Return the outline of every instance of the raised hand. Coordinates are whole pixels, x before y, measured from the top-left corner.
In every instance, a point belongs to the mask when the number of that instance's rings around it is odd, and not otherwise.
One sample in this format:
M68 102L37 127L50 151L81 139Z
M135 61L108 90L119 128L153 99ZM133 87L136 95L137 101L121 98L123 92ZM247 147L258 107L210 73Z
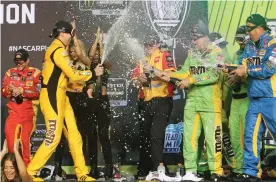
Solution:
M15 152L19 152L19 148L21 144L21 140L19 139L18 138L14 144L14 150Z
M96 76L99 76L103 74L103 66L99 64L98 64L94 70L95 70Z
M74 30L75 28L76 30L76 21L74 19L71 23L71 24Z
M2 150L2 154L4 155L4 154L8 153L8 148L6 139L5 139Z
M100 38L100 36L101 30L99 26L96 33L96 38Z

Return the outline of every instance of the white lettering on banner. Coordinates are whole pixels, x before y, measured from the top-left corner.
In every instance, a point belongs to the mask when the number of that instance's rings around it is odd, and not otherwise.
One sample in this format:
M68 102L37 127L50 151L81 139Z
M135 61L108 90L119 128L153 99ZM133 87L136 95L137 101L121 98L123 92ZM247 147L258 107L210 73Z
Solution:
M6 23L11 24L15 24L19 23L26 24L28 18L28 21L32 24L36 23L35 22L35 5L36 4L32 3L30 4L30 8L26 5L28 4L21 4L21 13L20 10L20 5L16 4L9 4L5 7L4 8L4 4L0 4L0 24L3 24L4 22L4 14ZM5 11L7 13L5 14ZM20 18L21 15L21 19ZM19 21L21 20L21 22Z
M108 79L107 92L108 96L109 94L110 104L112 106L126 106L127 104L127 80L123 78L110 78Z
M19 8L17 4L10 4L7 6L6 17L6 21L10 24L16 24L19 20ZM12 14L12 9L14 9L14 19L11 18Z
M46 51L48 47L47 45L26 45L20 46L21 45L17 46L9 46L8 49L9 52L14 52L20 49L24 49L30 52L35 51L35 52L40 51Z
M120 88L124 87L124 84L110 84L109 82L108 87L112 88L116 88L116 87Z
M126 93L124 92L107 92L108 95L124 95Z

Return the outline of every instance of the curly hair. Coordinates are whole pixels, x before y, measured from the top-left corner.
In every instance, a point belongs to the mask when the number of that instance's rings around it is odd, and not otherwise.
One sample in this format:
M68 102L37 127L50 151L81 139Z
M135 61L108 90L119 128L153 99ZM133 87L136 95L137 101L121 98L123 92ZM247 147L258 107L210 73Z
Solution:
M1 182L9 182L9 181L4 172L5 164L6 161L11 161L15 170L15 178L11 181L16 182L20 182L22 181L20 177L18 167L16 161L15 155L10 153L7 153L3 158L1 162L1 168L2 166L1 173Z

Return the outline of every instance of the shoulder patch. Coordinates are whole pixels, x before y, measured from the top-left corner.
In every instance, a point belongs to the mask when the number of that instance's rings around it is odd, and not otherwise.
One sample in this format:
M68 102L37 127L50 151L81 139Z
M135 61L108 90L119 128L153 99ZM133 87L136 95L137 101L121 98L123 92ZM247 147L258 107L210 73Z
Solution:
M268 46L269 48L272 44L276 44L276 38L274 38L268 42Z
M40 70L34 67L29 67L30 70L40 71Z

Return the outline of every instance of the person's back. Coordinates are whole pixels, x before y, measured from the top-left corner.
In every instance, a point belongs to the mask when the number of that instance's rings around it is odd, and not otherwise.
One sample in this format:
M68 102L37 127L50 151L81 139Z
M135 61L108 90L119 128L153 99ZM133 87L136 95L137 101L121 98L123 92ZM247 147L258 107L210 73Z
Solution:
M65 74L65 72L63 72L59 66L60 64L65 64L70 65L71 63L69 59L69 56L63 44L60 40L56 39L55 39L49 47L46 52L45 57L44 64L42 72L43 80L43 85L47 85L49 91L50 89L50 92L52 87L54 90L62 88L64 92L66 91L67 83L68 80ZM63 62L63 63L58 59L63 56L62 60L68 60L67 62Z
M102 74L102 68L99 67L94 70L80 71L76 71L71 67L68 55L68 51L64 48L68 46L74 34L74 28L70 23L63 21L58 21L54 27L52 36L56 38L55 39L50 46L45 54L44 67L42 73L43 78L40 99L41 110L45 118L47 129L47 134L45 140L40 146L28 167L28 172L32 177L34 181L42 181L42 179L37 177L36 175L39 170L47 161L50 158L60 141L63 130L67 132L69 145L74 162L75 170L78 180L85 181L93 181L94 179L88 176L88 168L86 167L82 149L82 140L77 128L74 113L72 107L66 94L68 79L75 81L89 81ZM66 125L64 125L64 120L65 118Z

